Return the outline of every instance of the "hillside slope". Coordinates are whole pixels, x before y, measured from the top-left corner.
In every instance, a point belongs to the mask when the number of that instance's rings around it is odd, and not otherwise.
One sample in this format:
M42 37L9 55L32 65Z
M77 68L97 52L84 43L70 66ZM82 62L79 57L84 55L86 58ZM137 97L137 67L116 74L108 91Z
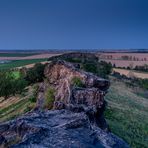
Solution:
M148 145L148 100L137 95L133 93L131 88L127 88L127 87L124 83L120 81L120 82L115 79L111 76L111 86L109 90L109 93L106 95L106 99L108 103L108 106L106 111L105 114L107 121L108 122L112 132L122 138L126 141L132 146L130 147L139 148L146 148Z

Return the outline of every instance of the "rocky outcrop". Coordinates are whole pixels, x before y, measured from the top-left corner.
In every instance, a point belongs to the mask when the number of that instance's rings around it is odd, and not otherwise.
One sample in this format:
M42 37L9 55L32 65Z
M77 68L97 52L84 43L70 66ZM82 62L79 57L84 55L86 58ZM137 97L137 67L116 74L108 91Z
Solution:
M73 64L63 61L54 61L46 66L45 71L46 80L39 85L39 89L38 95L37 106L35 110L23 116L11 121L4 123L0 125L0 143L3 147L22 148L44 148L48 147L53 148L96 148L100 147L113 148L127 148L128 146L125 142L116 136L109 132L109 129L104 117L103 113L105 109L106 103L104 99L105 94L106 94L110 84L109 81L98 77L90 73L82 71L74 66ZM46 100L46 91L50 88L54 89L54 97L53 106L52 110L43 110L44 101ZM80 86L74 83L74 79L79 80Z
M94 61L98 62L99 59L98 58L94 53L89 53L91 52L87 53L89 52L70 52L72 53L67 53L57 56L51 57L47 60L52 61L54 61L61 60L74 62L78 63L76 62L80 63L79 62L91 61L95 62Z
M5 147L16 148L106 148L128 148L128 145L122 140L116 136L110 133L105 132L99 128L91 125L88 117L84 112L76 113L66 110L55 110L53 111L37 111L31 112L15 120L10 121L2 124L0 126L0 130L1 136L0 138L1 146Z
M105 103L104 96L105 95L110 84L109 81L98 77L90 73L82 71L82 70L76 68L73 64L63 61L55 61L46 66L45 71L45 75L47 79L43 86L42 84L41 90L45 89L45 92L50 87L54 88L55 92L54 103L53 108L56 109L71 108L69 109L75 108L75 110L83 110L88 113L89 112L94 114L95 115L90 115L95 117L95 124L96 124L105 129L107 128L106 123L102 123L106 121L103 117L103 112L105 107ZM73 86L73 82L74 78L82 80L83 87L78 87L74 85ZM99 121L102 120L101 122Z

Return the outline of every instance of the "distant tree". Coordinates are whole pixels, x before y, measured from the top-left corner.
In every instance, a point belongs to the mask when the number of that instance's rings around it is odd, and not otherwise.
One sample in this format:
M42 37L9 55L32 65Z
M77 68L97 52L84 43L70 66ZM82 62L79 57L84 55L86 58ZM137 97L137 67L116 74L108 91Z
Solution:
M113 67L116 68L116 64L114 62Z

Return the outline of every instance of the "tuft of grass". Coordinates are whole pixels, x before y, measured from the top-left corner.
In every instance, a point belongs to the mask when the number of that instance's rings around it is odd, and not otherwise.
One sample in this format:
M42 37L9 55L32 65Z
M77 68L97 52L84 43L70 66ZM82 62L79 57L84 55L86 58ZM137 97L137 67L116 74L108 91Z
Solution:
M148 145L148 101L147 99L137 95L121 81L116 81L111 78L111 86L109 92L106 96L106 101L107 99L108 104L107 108L105 112L105 116L110 127L112 132L122 138L128 143L129 143L131 147L136 148L146 148Z
M82 81L79 77L74 77L72 80L72 85L76 86L77 87L84 87L84 85Z
M55 90L53 88L49 87L46 92L45 94L45 98L44 107L48 109L52 109L54 101L54 96Z

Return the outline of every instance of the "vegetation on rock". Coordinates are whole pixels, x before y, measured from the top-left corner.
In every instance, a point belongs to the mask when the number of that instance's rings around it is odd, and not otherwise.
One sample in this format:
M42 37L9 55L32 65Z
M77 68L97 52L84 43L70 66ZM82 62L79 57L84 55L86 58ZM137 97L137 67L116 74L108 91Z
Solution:
M44 107L48 109L52 109L54 101L54 99L55 95L54 97L55 90L52 88L50 87L46 90L45 95Z
M74 85L76 87L84 87L84 85L82 81L79 77L74 77L72 80L72 85Z

